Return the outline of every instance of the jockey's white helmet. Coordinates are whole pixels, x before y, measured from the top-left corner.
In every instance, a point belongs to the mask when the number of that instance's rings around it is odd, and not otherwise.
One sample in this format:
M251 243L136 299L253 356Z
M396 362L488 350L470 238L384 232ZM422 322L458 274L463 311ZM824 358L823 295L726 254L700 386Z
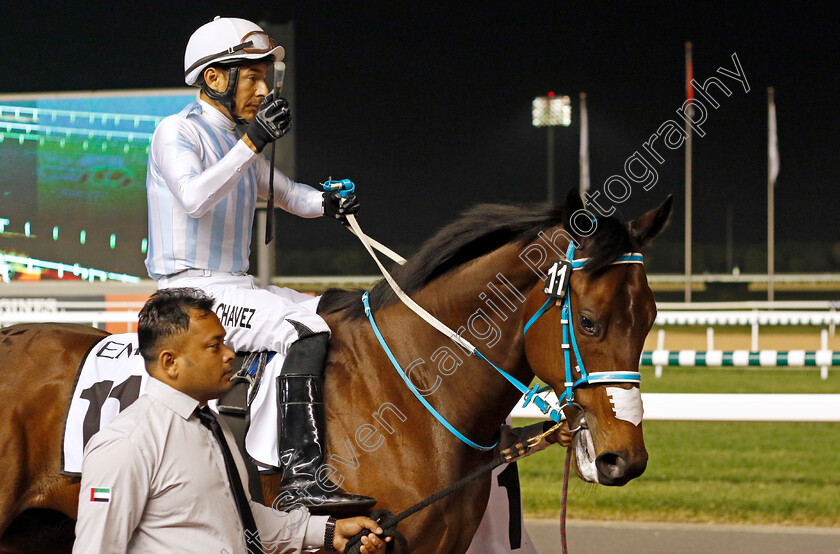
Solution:
M282 46L275 46L268 35L258 25L244 19L236 18L224 18L217 16L214 20L200 27L192 34L186 47L184 64L186 84L191 86L200 84L203 71L210 65L222 62L227 62L273 58L271 61L282 61L285 52Z

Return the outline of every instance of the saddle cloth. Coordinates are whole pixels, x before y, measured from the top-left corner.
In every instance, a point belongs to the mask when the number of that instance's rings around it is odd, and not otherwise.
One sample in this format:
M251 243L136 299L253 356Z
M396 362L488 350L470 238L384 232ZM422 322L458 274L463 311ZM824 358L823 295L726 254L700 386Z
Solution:
M84 447L94 434L109 423L143 393L149 377L138 349L137 335L132 333L107 336L92 347L80 365L66 416L63 436L61 472L66 475L80 476ZM261 470L270 470L279 466L277 436L277 397L276 382L285 357L278 353L267 363L262 378L249 388L247 397L253 399L248 407L249 425L245 440L246 451ZM218 412L215 400L207 404Z

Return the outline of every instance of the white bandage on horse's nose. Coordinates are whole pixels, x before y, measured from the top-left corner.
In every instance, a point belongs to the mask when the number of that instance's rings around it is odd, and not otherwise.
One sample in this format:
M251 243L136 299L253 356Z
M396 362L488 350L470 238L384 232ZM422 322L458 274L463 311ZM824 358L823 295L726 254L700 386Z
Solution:
M625 420L635 425L639 425L642 420L644 411L639 387L634 387L627 389L616 387L606 387L606 392L610 400L617 419Z

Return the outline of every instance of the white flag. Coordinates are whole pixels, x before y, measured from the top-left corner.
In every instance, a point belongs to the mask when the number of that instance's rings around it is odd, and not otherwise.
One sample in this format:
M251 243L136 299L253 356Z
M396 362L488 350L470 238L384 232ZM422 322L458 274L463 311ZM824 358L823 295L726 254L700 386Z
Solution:
M580 176L580 193L581 195L590 188L589 153L588 138L588 118L585 93L581 93L580 98L580 150L579 154Z
M768 105L768 164L769 178L774 187L779 171L779 159L776 115L774 98L772 88L769 92Z

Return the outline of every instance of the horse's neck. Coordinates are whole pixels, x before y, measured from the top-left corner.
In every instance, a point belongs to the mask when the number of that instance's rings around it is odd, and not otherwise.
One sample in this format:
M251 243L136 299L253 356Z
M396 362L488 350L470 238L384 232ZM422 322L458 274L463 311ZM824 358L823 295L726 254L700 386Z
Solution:
M536 276L518 257L519 247L507 246L477 260L472 261L438 278L415 295L416 301L458 333L494 364L527 385L534 376L524 357L523 314L525 297L536 281ZM477 437L491 436L503 421L521 394L484 360L467 352L417 318L412 318L417 332L431 339L430 345L441 345L429 352L432 359L427 370L447 375L433 395L450 406L457 406L459 423ZM458 360L461 364L454 373L448 371ZM448 368L437 362L450 362Z

